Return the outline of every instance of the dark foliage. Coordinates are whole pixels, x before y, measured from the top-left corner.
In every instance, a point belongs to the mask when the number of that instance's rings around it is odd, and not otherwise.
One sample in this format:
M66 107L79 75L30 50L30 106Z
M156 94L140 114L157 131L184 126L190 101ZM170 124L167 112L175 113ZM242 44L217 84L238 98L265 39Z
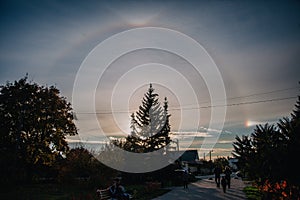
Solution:
M69 149L66 139L66 135L73 135L77 134L77 130L73 121L73 117L71 105L67 102L65 98L60 96L59 90L53 86L49 87L39 86L38 84L27 81L26 77L12 83L8 83L0 88L0 155L1 163L6 163L0 167L2 181L12 180L14 178L21 180L32 179L36 176L40 176L42 172L53 173L51 168L65 156Z
M280 119L276 125L271 125L267 124L263 125L257 125L252 134L249 136L236 137L236 140L233 144L234 149L233 156L239 159L238 166L250 179L255 181L258 186L265 194L266 198L279 199L300 199L300 180L298 174L300 168L300 164L295 160L300 154L300 96L292 113L290 118L286 118Z
M168 109L168 105L167 98L165 98L164 104L165 105L161 106L158 100L158 94L155 93L151 83L147 92L142 100L142 104L139 109L136 113L132 113L131 118L131 134L124 140L117 140L113 141L114 144L128 151L139 153L152 152L167 146L171 141L169 134L170 134L170 129Z

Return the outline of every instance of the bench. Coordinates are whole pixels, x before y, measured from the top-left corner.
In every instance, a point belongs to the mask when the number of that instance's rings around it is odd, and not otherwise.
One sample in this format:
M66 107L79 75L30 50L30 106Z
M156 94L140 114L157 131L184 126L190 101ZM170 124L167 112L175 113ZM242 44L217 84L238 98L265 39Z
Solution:
M111 199L109 188L105 189L97 189L96 193L97 191L97 195L99 198L99 200L107 200Z
M105 189L97 189L96 192L99 199L100 200L117 200L114 198L112 198L110 193L109 188ZM133 199L133 196L129 194L129 199Z

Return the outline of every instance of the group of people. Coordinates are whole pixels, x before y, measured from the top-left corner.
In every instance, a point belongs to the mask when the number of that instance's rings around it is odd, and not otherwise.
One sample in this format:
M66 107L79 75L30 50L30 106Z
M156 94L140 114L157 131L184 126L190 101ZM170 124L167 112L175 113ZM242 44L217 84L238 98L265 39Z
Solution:
M215 181L218 188L220 188L220 186L222 186L223 192L226 193L226 188L230 188L231 178L232 171L231 171L230 167L226 166L224 170L224 172L221 167L222 166L217 165L214 170L215 177ZM121 179L120 177L116 177L114 180L114 182L109 188L110 195L113 200L129 200L130 198L130 194L126 193L124 186L121 185ZM182 177L183 175L183 179L184 189L188 189L188 171L184 171ZM222 175L222 171L224 174L225 175Z
M111 197L111 200L129 200L131 199L131 195L127 193L124 187L121 183L121 177L117 177L113 179L113 184L108 188L110 197Z
M224 170L224 174L221 178L222 170L221 166L217 165L214 170L215 177L215 181L217 185L217 187L220 187L221 184L224 193L226 193L226 189L228 186L228 190L230 188L231 178L232 171L231 171L230 167L226 166Z

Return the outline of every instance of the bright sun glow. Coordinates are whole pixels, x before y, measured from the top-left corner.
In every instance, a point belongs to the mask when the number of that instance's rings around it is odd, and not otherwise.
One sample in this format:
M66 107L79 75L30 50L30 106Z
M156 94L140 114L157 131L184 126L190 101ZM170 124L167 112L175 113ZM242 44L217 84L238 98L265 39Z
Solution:
M260 122L248 120L245 122L245 126L248 127L254 126L260 124Z

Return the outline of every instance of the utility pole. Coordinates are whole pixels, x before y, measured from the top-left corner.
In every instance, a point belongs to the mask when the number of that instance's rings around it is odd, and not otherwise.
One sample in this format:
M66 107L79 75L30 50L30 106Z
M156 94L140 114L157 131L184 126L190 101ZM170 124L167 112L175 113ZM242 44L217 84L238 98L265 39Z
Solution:
M209 153L209 161L211 161L211 152L213 152L213 150L210 150Z

